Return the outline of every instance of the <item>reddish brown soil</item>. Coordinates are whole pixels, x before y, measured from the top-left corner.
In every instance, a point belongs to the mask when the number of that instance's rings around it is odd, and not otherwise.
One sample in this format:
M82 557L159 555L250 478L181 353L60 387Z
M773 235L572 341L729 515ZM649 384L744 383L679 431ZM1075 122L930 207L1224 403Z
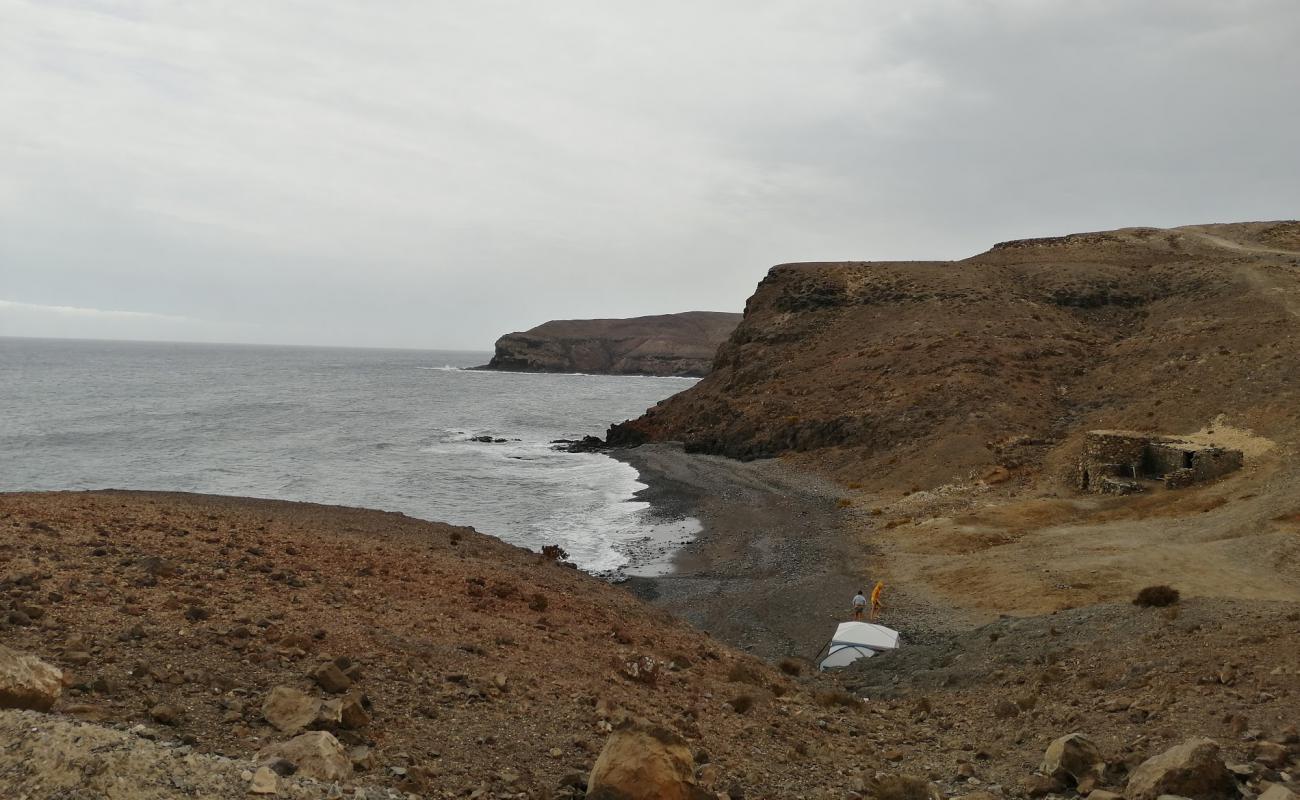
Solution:
M146 726L205 751L246 758L278 734L259 719L260 698L278 683L316 691L304 674L321 659L344 654L362 665L358 687L373 701L373 724L352 737L373 745L377 763L355 781L399 786L421 797L459 797L479 789L504 798L568 796L561 779L589 770L611 724L630 714L657 721L687 736L696 752L708 754L731 797L845 797L878 772L931 777L948 796L991 786L997 794L1019 797L1048 740L1075 730L1093 735L1113 764L1107 782L1118 789L1135 761L1193 733L1219 737L1230 761L1249 761L1257 737L1286 741L1300 710L1300 668L1294 649L1278 645L1300 636L1300 605L1193 601L1170 611L1114 606L999 624L952 639L919 642L834 677L789 676L726 647L605 583L473 532L378 512L264 501L183 495L102 492L0 496L0 580L5 588L5 644L38 654L68 670L70 688L53 712ZM1250 785L1286 780L1292 768L1249 768ZM632 680L626 666L648 655L657 665L655 681ZM160 702L176 708L180 717L170 726L153 722L148 710ZM150 557L162 558L177 571L149 581ZM0 785L26 768L0 757Z

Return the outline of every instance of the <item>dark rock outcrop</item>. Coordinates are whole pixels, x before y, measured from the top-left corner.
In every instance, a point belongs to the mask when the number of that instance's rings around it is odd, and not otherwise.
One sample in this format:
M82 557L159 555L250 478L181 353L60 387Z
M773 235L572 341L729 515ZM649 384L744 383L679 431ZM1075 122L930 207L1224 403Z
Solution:
M621 319L561 320L548 322L526 331L508 334L497 340L493 359L484 369L508 371L613 374L636 374L666 376L702 376L710 371L717 350L740 322L742 315L734 313L693 311L684 313Z

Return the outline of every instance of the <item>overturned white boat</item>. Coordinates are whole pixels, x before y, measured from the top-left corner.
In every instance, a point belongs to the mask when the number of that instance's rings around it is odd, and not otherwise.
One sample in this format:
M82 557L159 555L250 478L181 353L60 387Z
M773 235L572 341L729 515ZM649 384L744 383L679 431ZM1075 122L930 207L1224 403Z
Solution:
M839 623L832 640L822 649L827 653L819 662L820 670L845 667L860 658L871 657L877 653L899 648L899 632L879 624L853 621Z

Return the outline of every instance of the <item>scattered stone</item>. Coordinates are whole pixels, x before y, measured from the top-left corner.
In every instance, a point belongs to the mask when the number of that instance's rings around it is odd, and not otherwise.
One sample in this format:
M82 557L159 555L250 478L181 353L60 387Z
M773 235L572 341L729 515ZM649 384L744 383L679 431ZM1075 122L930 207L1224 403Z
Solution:
M351 687L352 682L334 662L328 662L317 667L311 674L312 679L327 692L338 694L345 692Z
M161 557L155 556L149 556L139 560L137 564L146 574L158 577L173 577L178 573L178 569L175 563Z
M1251 751L1251 759L1256 762L1275 769L1283 768L1289 762L1290 754L1286 746L1278 743L1267 741L1261 741L1254 744Z
M279 793L279 777L269 766L261 766L254 773L248 790L250 794L261 795L274 795Z
M319 703L318 712L310 727L316 729L336 729L342 725L342 700L337 698L324 700Z
M1236 782L1220 757L1218 744L1209 739L1199 738L1189 740L1143 762L1130 776L1125 794L1127 800L1157 800L1161 795L1174 794L1196 800L1228 800L1237 796Z
M63 672L34 656L0 645L0 708L12 708L48 711L58 699L62 690Z
M1125 800L1124 795L1105 790L1097 789L1090 792L1087 796L1087 800Z
M696 793L694 759L684 739L665 728L632 724L613 733L605 744L592 770L588 783L589 795L600 796L602 791L625 800L689 800Z
M721 778L720 771L716 764L706 763L699 766L695 774L696 782L698 786L704 789L710 789L717 785Z
M61 713L88 722L105 722L112 718L111 712L101 706L89 704L71 704L61 708Z
M935 784L922 778L905 775L877 775L865 783L863 793L878 800L939 800L942 796ZM733 796L729 790L728 796Z
M344 728L352 730L359 730L368 726L372 720L366 707L368 702L364 695L352 693L342 698L340 712L340 722Z
M322 701L295 688L281 685L273 688L268 694L264 701L261 709L263 717L276 729L289 734L298 733L317 720L322 710Z
M1089 778L1096 780L1102 775L1105 769L1105 760L1096 745L1081 733L1071 733L1052 742L1047 749L1039 771L1067 785L1078 785Z
M354 769L358 771L368 771L373 769L375 765L375 759L372 751L370 747L365 745L358 745L353 747L347 752Z
M1065 788L1063 783L1059 780L1049 776L1038 774L1033 774L1025 778L1022 784L1025 794L1032 798L1036 798L1059 792Z
M160 703L153 706L149 712L151 718L156 722L167 725L173 725L179 717L179 713L175 707L164 703Z
M265 762L275 759L284 759L296 767L296 775L323 781L342 781L351 777L353 769L351 760L341 744L332 734L324 731L315 731L301 734L286 742L269 745L257 753L258 762Z
M1300 796L1284 785L1275 783L1260 795L1257 800L1300 800Z

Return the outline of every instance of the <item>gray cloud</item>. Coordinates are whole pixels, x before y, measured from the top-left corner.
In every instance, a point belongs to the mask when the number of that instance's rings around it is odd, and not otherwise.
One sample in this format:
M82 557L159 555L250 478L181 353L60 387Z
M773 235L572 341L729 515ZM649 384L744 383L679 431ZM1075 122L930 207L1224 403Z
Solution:
M0 4L0 272L0 333L487 348L497 334L553 318L739 308L769 264L800 259L961 257L1004 238L1139 224L1159 225L1296 216L1300 198L1299 106L1300 8L1291 0L1070 1L1048 0L631 3L579 2L189 4L103 1ZM76 327L41 306L123 309L199 321L190 324L85 314Z

